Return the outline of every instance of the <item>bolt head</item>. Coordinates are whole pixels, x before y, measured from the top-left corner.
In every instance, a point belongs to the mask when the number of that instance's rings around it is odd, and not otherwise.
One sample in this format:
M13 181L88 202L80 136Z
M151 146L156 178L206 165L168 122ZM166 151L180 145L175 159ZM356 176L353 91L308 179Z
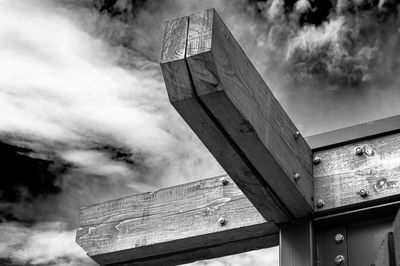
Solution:
M226 220L222 217L218 219L218 223L221 227L222 226L226 224Z
M344 240L344 235L340 234L336 234L335 236L335 240L336 244L341 244Z
M359 194L360 196L364 198L368 196L369 194L369 192L368 191L364 189L360 189Z
M294 138L297 139L300 137L300 132L298 131L297 130L294 134Z
M324 200L320 199L318 199L317 203L317 207L320 208L322 208L325 204Z
M337 255L335 258L335 264L338 265L342 265L344 263L345 259L343 255Z
M222 177L224 178L220 178L222 179L220 180L222 184L222 185L226 185L230 182L229 181L227 177Z
M317 156L316 155L313 159L313 163L317 165L317 164L321 163L321 157Z
M356 149L356 154L358 155L362 155L364 152L362 148L358 147Z
M294 172L293 177L296 183L301 179L301 175L299 173L295 173Z

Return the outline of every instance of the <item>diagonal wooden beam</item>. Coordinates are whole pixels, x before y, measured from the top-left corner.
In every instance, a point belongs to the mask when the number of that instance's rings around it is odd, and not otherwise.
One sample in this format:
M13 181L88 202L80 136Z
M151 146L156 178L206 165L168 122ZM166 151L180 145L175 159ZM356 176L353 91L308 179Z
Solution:
M188 31L188 17L167 21L163 45L161 67L170 101L173 106L223 167L258 210L267 220L271 219L278 222L289 221L292 217L280 200L269 188L265 181L257 175L246 157L241 152L200 100L195 93L193 83L185 57L187 33Z
M189 28L187 44L186 57L197 96L224 131L230 140L237 146L237 150L245 157L253 174L271 193L275 194L295 219L312 214L313 201L312 154L311 150L294 125L248 58L214 9L204 11L189 16ZM279 223L283 221L274 220Z
M80 220L76 238L77 243L87 252L89 256L101 265L174 265L186 263L202 259L208 259L279 245L279 229L271 222L266 221L237 187L229 177L216 177L153 192L123 198L106 202L80 209Z

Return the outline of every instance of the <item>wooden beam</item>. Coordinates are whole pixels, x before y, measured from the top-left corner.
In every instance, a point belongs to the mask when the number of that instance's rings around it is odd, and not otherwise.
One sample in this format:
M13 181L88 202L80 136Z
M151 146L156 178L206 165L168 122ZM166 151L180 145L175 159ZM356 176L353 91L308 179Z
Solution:
M304 265L315 266L315 245L313 227L312 222L310 218L297 219L298 220L287 223L280 226L280 266L306 266Z
M297 218L306 216L312 213L313 200L312 155L311 150L301 135L295 136L296 128L259 74L213 8L205 11L194 14L189 17L189 27L186 57L197 95L206 108L221 126L238 150L248 161L253 174L273 193L281 200L291 214ZM235 181L240 185L241 180ZM299 175L299 179L296 179L295 175ZM278 223L283 221L273 220Z
M278 245L279 237L279 230L272 222L268 222L263 218L230 178L225 176L207 179L179 186L164 189L151 193L146 193L106 202L87 207L81 208L79 226L77 233L76 242L87 252L89 256L101 265L174 265L191 262L201 259L208 259Z
M274 193L269 190L263 179L258 177L248 162L247 158L243 156L221 127L204 106L195 93L190 73L185 58L186 41L188 26L188 17L167 22L163 45L161 67L170 101L173 106L226 171L235 181L239 187L263 216L265 218L269 220L271 219L278 222L287 221L292 218L290 214Z
M324 206L320 207L315 206L315 215L321 215L336 212L341 212L384 203L400 199L399 189L400 187L400 132L355 142L345 145L326 149L314 152L314 156L319 156L322 162L314 166L314 192L316 201L320 200L324 200ZM356 155L356 148L362 148L362 154ZM363 189L368 192L368 195L363 195L359 193Z

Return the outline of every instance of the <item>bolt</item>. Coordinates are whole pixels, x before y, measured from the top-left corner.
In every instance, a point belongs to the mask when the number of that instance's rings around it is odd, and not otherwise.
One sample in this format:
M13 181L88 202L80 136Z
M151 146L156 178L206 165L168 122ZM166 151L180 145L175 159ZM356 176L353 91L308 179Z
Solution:
M315 156L313 160L313 163L316 165L320 163L321 161L321 157L317 156Z
M336 234L335 236L335 240L336 244L341 244L344 240L344 236L341 234Z
M297 139L300 137L300 132L298 131L297 130L294 134L294 138Z
M325 204L324 200L320 199L318 199L317 203L317 207L320 208L322 208Z
M224 226L226 224L226 220L222 217L220 219L219 217L218 223L220 226Z
M362 148L358 147L356 149L356 154L358 155L362 155L364 152Z
M337 255L335 258L335 263L336 265L340 265L344 263L345 259L343 255Z
M230 182L229 181L227 177L222 177L224 178L220 178L222 179L220 180L222 184L222 185L226 185Z
M360 189L360 191L358 193L360 196L364 198L368 196L369 194L369 192L368 191L364 189Z
M293 175L294 181L297 183L301 178L300 174L295 172Z

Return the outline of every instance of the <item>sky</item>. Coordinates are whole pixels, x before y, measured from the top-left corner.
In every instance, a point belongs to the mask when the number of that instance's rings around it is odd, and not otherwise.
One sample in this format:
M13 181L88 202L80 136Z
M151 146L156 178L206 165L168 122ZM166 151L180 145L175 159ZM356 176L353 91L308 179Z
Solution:
M164 21L214 7L220 15L295 124L305 136L399 114L400 110L399 71L400 22L398 16L399 5L393 0L340 0L322 1L300 0L272 0L268 1L240 0L197 1L193 0L17 0L0 0L0 156L2 163L0 186L0 265L94 265L74 241L79 207L117 198L223 174L223 170L169 103L159 64ZM226 265L278 265L278 247L192 264L213 266Z

